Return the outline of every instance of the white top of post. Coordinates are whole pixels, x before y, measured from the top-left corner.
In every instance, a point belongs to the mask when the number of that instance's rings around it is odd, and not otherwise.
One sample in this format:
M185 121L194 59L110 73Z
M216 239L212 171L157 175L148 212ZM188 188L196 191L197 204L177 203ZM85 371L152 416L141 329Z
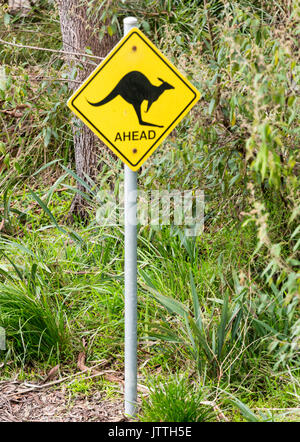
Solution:
M137 27L138 23L138 22L137 18L133 17L127 17L123 19L124 31L124 35L126 35L132 28Z

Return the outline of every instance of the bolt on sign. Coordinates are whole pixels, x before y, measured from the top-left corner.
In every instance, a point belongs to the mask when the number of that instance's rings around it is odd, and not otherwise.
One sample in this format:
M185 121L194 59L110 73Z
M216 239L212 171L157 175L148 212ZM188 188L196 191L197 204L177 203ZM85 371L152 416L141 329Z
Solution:
M69 107L116 155L134 171L138 170L147 159L181 120L190 110L200 98L200 94L197 90L151 42L139 29L134 28L124 36L103 61L89 76L68 101Z

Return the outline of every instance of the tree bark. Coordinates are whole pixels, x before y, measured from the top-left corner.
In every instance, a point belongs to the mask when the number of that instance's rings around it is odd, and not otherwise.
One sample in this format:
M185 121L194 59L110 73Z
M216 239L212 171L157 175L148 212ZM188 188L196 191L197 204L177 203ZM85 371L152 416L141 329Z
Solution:
M61 30L63 43L63 50L83 53L88 46L94 55L105 57L117 41L117 36L111 37L106 33L100 42L98 31L103 24L98 22L92 14L87 15L86 4L81 0L57 0L59 10ZM106 148L102 142L98 139L90 129L76 118L73 125L73 133L76 173L82 179L86 181L86 175L95 180L101 167L101 159L99 162L99 153ZM70 213L71 219L74 214L85 218L86 214L84 200L78 192L72 202ZM89 62L82 63L83 69L77 69L76 81L82 82L96 67ZM77 89L79 83L75 83L71 78L71 74L74 67L81 64L68 56L66 60L69 66L69 86L72 94ZM78 182L78 189L85 191L85 190Z

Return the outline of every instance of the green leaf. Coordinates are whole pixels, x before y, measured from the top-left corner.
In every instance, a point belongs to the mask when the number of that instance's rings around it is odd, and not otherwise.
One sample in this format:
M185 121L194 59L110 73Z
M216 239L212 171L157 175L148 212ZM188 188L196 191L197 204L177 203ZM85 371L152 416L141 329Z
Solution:
M69 234L70 238L74 240L76 242L80 243L84 243L84 242L83 238L74 231L70 231Z
M186 314L184 318L185 320L185 322L187 333L188 336L192 345L193 349L196 354L197 350L194 338L190 327L189 322L188 314Z
M146 33L150 33L150 24L147 22L149 21L143 20L141 24L145 32Z
M258 330L261 332L263 328L266 332L270 332L273 335L277 336L278 334L278 332L273 328L266 323L255 318L253 318L253 322L257 327L258 325Z
M197 326L195 322L191 316L189 315L188 317L190 326L194 334L197 339L199 344L203 350L205 354L207 359L210 360L215 358L215 355L212 350L209 346L205 333L200 329Z
M115 33L114 32L113 27L109 25L107 28L107 31L110 37L111 36Z
M21 281L22 279L23 281L23 276L18 267L14 263L6 254L2 252L5 257L11 264L15 270Z
M51 198L54 191L62 181L66 178L67 174L65 172L65 174L58 178L58 179L51 187L48 192L46 198L46 202L48 206L50 199Z
M44 165L40 168L34 173L33 172L32 176L36 176L37 175L42 171L48 167L62 160L59 159L58 159L51 161Z
M94 201L87 193L83 192L75 187L73 186L67 185L69 184L64 184L64 187L67 189L71 190L71 191L80 195L87 201L91 203L95 202Z
M145 281L148 286L155 290L157 290L157 288L153 282L151 278L143 269L139 269L139 273Z
M17 249L21 251L23 255L26 254L30 255L31 257L35 258L35 256L33 252L29 249L23 245L19 243L3 239L1 241L1 246L3 243L6 247L7 248L14 251L14 253L16 253L14 249Z
M29 190L31 194L36 201L41 207L44 211L49 217L55 225L61 232L66 233L67 233L66 230L59 226L55 218L49 209L39 197L36 193L34 193L29 187Z
M182 45L184 42L184 38L182 36L178 35L176 37L176 42L180 45Z

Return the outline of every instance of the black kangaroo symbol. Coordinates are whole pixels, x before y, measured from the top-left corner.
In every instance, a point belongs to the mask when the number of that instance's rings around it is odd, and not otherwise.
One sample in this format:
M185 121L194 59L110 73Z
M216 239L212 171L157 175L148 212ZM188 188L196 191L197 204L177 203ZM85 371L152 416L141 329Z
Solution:
M99 102L93 103L87 100L90 105L97 106L101 106L109 102L119 95L127 102L133 105L139 121L140 125L159 127L163 127L163 126L146 122L141 118L141 106L143 101L147 99L148 103L146 112L148 112L151 106L160 96L165 90L174 89L174 87L160 78L157 78L163 83L158 86L152 85L145 75L138 71L131 71L124 76L110 93L109 95Z

